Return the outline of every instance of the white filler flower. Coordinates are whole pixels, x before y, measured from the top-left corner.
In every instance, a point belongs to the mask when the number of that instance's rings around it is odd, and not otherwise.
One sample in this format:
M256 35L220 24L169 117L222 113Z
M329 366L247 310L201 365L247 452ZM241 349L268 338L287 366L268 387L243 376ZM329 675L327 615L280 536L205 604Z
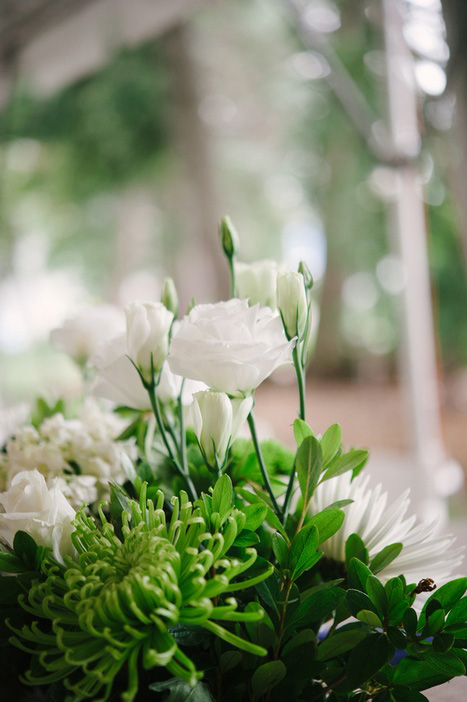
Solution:
M199 305L193 308L188 316L184 318L172 339L168 361L172 372L207 384L210 388L235 396L244 396L249 394L259 385L280 365L289 362L294 342L287 342L279 315L266 308L260 309L258 305L249 308L247 300L232 299L218 304Z
M4 508L4 513L0 513L0 538L4 539L12 547L15 534L19 531L26 531L41 546L48 546L52 548L54 556L58 561L63 562L63 555L74 553L71 538L73 528L71 523L76 514L57 485L48 488L44 476L36 470L21 472L14 477L8 490L0 494L0 505Z
M320 546L326 557L341 562L345 562L345 544L348 537L355 532L360 536L369 552L370 559L385 547L396 542L404 544L401 553L385 569L378 573L378 577L384 581L403 573L408 583L415 583L424 578L432 578L438 585L446 580L453 571L458 568L463 559L463 548L452 549L455 539L451 536L434 537L437 520L416 524L416 516L405 517L410 504L408 489L394 502L387 507L388 496L379 485L372 489L368 488L368 477L357 477L352 483L350 472L343 475L325 482L318 488L311 502L310 509L314 513L319 512L338 500L353 499L353 503L343 508L346 515L342 528L333 536Z
M83 309L76 315L66 320L61 327L52 330L50 337L52 345L57 349L63 351L73 358L78 363L86 363L90 356L97 352L101 344L123 332L125 328L125 319L122 310L112 305L99 305Z

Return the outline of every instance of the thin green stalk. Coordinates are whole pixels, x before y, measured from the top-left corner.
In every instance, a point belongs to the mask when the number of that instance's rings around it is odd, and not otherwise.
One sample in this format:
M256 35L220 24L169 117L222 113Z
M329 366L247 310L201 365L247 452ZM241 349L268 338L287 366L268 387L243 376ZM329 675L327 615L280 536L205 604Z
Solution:
M231 284L231 297L235 299L236 293L236 282L235 273L234 256L230 256L232 257L228 257L228 262L230 274Z
M252 411L248 416L248 422L254 446L262 475L265 487L271 499L275 511L280 519L282 515L282 512L274 495L268 473L264 461L258 439L254 417Z
M196 490L189 474L180 464L169 443L163 422L154 384L147 385L147 389L152 407L160 433L168 454L180 474L186 482L191 499L195 500L198 498Z
M180 426L180 456L183 468L186 473L188 473L187 451L186 448L186 431L184 417L182 397L185 381L184 377L181 384L180 393L178 399L179 420Z
M305 421L305 411L306 407L305 398L305 377L304 370L301 363L298 348L298 341L294 348L292 356L296 374L299 393L300 406L299 413L299 418ZM283 506L283 524L285 525L288 515L295 477L296 471L295 461L290 475Z

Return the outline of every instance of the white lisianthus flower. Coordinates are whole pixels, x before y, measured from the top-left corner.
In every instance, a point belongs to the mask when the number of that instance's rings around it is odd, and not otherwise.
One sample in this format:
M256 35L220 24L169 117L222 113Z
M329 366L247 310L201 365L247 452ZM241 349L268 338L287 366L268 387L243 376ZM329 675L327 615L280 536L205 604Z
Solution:
M234 441L253 406L253 401L251 397L243 399L230 399L224 392L202 391L194 394L193 399L192 414L194 430L206 459L210 466L216 466L216 461L222 467L230 444Z
M266 308L249 307L246 300L232 299L226 302L208 305L198 305L183 319L173 337L168 360L170 368L176 374L206 383L212 389L239 397L249 395L259 385L279 366L290 361L294 341L287 341L279 315Z
M160 371L168 353L169 341L169 333L174 317L173 313L166 308L162 302L150 303L133 302L126 306L125 310L127 325L127 344L128 354L148 382L152 381L152 367L156 374Z
M290 272L280 273L277 278L277 305L281 314L286 334L288 338L301 337L305 329L308 312L308 307L303 276L302 274L289 271Z
M52 548L54 556L58 561L63 563L63 556L73 554L73 546L71 541L72 521L76 514L57 485L48 487L42 474L34 470L20 473L16 475L7 491L0 494L0 505L4 508L4 513L0 513L0 538L4 539L8 545L12 547L15 534L19 531L25 531L34 539L39 546L48 546Z
M122 310L112 305L99 305L84 309L74 316L66 320L62 326L51 331L50 338L52 345L57 349L65 352L78 363L84 365L92 355L97 352L101 344L123 332L125 328L125 319Z
M265 259L250 264L238 262L235 263L236 293L238 298L248 300L251 306L258 304L263 307L270 307L274 312L277 308L277 297L276 293L277 279L278 274L281 268L277 262Z
M127 354L126 335L122 335L103 346L100 353L90 360L96 365L97 373L91 390L94 395L110 400L118 405L122 405L141 410L151 410L151 405L149 396L142 383L138 373L126 354ZM183 378L171 372L167 362L164 362L156 392L159 400L163 403L175 402L180 394ZM187 379L183 385L182 402L185 407L193 402L193 393L205 389L205 384Z
M463 548L452 548L455 540L452 536L434 536L436 521L416 524L416 516L405 517L410 504L408 489L392 504L387 507L388 497L387 493L383 493L381 484L372 489L368 488L368 477L357 476L351 483L351 473L346 473L341 476L326 481L320 485L311 501L310 508L311 513L317 513L336 501L351 499L355 502L342 508L346 515L343 525L339 531L319 546L326 557L339 562L345 563L345 544L349 536L354 533L360 536L369 552L370 560L385 547L394 543L403 543L402 551L388 566L378 573L378 577L384 582L403 573L408 583L416 583L425 578L431 578L439 585L446 581L451 573L458 568L463 559Z

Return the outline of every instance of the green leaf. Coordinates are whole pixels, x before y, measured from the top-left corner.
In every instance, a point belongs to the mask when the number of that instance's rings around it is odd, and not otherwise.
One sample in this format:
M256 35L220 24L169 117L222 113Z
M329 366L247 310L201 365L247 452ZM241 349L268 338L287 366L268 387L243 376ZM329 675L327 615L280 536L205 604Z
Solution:
M321 439L321 444L323 455L323 465L325 465L331 461L340 447L342 440L342 432L339 424L334 424L328 428Z
M38 546L32 537L27 533L23 531L17 531L14 537L13 546L16 557L17 555L30 570L34 570L36 565L36 557Z
M386 662L390 652L390 648L385 634L372 634L360 642L351 652L348 661L346 669L348 683L354 688L358 687L375 675Z
M417 627L417 614L413 608L408 608L403 616L403 622L404 628L408 635L412 638L416 635Z
M313 432L307 423L301 419L297 418L294 422L294 434L297 446L300 446L306 438L313 436Z
M223 474L217 481L214 487L212 495L212 512L218 512L222 520L231 507L232 503L233 491L231 479L227 474Z
M345 597L345 591L341 588L332 588L319 591L312 594L302 601L293 614L288 624L287 628L293 628L306 626L321 621L326 621L344 599Z
M296 580L307 570L314 566L322 556L322 552L317 551L319 537L317 528L311 524L304 527L300 530L293 540L290 551L289 564L292 571L292 579Z
M246 520L244 528L253 531L255 531L264 523L267 512L267 506L264 504L255 504L244 508L242 510L246 516Z
M368 610L361 610L356 616L357 619L362 622L367 624L372 627L377 628L382 628L382 622L378 615L373 612L374 611Z
M430 615L426 624L423 630L423 637L433 636L438 633L443 629L445 621L445 613L443 609L438 609Z
M359 535L353 532L348 538L345 545L346 563L350 564L351 558L356 558L364 564L367 565L369 561L369 555L364 543Z
M321 447L318 440L313 436L309 436L303 440L297 451L296 458L296 469L299 483L304 503L308 505L318 483L322 467L322 456Z
M278 562L282 568L286 568L287 566L289 555L289 548L287 543L283 536L279 532L275 532L272 537L272 545L274 554Z
M288 640L286 644L282 648L282 655L288 655L299 647L306 643L313 643L315 647L317 644L317 637L315 633L312 629L304 629L296 634Z
M381 571L389 565L401 552L403 547L403 543L395 543L387 546L380 551L372 560L369 567L371 571L375 574Z
M439 653L444 653L450 650L454 643L455 639L454 634L443 632L445 633L439 633L435 635L432 642L433 650Z
M163 682L149 684L149 691L159 692L169 690L170 692L169 696L165 702L215 702L210 692L208 687L205 683L199 682L193 687L187 682L178 678L174 678Z
M16 556L12 554L0 553L0 572L15 574L19 573L23 573L28 570L28 569L24 562Z
M250 530L243 529L240 533L236 538L233 544L234 547L247 547L257 545L260 541L258 535L254 532Z
M387 634L390 641L395 647L396 649L401 650L405 649L408 643L408 641L406 637L402 631L396 627L390 625L387 629Z
M242 658L242 654L237 650L229 650L222 653L219 659L219 667L222 674L224 674L230 670L234 668L241 662Z
M256 697L260 697L268 692L278 685L284 678L287 672L286 667L283 662L279 660L276 660L265 663L257 668L253 674L251 682L253 691Z
M426 661L419 661L408 657L402 659L396 667L394 675L394 683L409 686L413 689L418 690L424 690L443 683L450 679L451 676L439 673L433 669L432 665Z
M443 653L436 653L438 652L428 650L425 656L425 660L430 664L435 672L452 677L464 675L466 671L464 664L454 652L450 651Z
M343 507L353 503L355 501L352 499L342 499L344 500L339 500L326 507L325 510L335 509L339 509Z
M367 632L361 629L355 629L341 632L337 631L331 636L326 638L323 642L319 644L317 656L318 660L325 661L341 655L352 649L367 636Z
M322 478L322 482L338 476L344 473L354 469L365 463L368 458L368 451L364 450L353 450L338 457L332 461L324 474Z
M417 691L404 686L395 686L392 690L392 698L397 702L429 702L427 698L424 695Z
M420 618L420 624L422 627L425 623L425 618L426 610L430 602L436 599L441 605L443 609L447 612L453 608L454 604L460 599L467 589L467 578L463 577L449 582L438 589L431 595L424 605Z
M447 626L455 624L467 622L467 597L463 597L459 600L458 600L449 613L446 622Z
M360 560L354 557L349 561L348 572L348 579L349 587L365 591L366 581L372 574L368 567Z
M372 611L376 614L376 609L373 603L370 599L367 594L359 590L353 589L348 589L346 593L346 603L349 610L352 615L355 616L362 610L368 610Z
M375 606L379 614L384 617L386 615L388 608L388 602L384 587L381 583L375 576L372 575L367 578L365 588L369 597Z
M345 517L344 511L337 509L327 509L315 515L309 520L308 524L312 524L318 528L319 536L319 544L321 544L336 533L340 529Z

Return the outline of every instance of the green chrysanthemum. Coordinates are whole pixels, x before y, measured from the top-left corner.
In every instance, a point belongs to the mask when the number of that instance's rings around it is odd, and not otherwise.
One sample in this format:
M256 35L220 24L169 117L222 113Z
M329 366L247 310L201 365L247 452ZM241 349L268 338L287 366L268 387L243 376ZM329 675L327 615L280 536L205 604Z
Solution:
M236 613L237 603L232 597L218 605L218 596L248 587L268 576L270 572L236 583L230 582L250 567L256 559L255 549L247 549L247 559L243 561L225 556L246 520L242 513L230 507L222 520L223 526L209 532L204 517L206 500L194 510L185 493L172 499L173 513L168 524L163 510L164 496L159 492L156 504L143 496L140 503L130 502L131 512L123 512L122 539L117 536L113 527L100 510L101 526L81 511L76 518L73 539L78 556L76 560L67 559L64 568L49 556L43 562L45 582L34 581L27 598L20 598L21 606L34 616L51 621L51 631L42 631L37 622L14 631L18 635L11 642L36 656L45 673L40 676L28 671L25 681L31 684L47 684L64 679L65 686L73 693L68 700L89 699L107 701L115 677L124 664L128 665L128 688L121 698L126 702L132 701L138 690L138 666L148 669L164 665L172 674L193 684L201 677L193 663L179 648L170 630L175 624L198 625L248 652L264 655L264 650L236 636L214 621L250 621L260 619L263 611ZM37 644L31 649L20 640Z

